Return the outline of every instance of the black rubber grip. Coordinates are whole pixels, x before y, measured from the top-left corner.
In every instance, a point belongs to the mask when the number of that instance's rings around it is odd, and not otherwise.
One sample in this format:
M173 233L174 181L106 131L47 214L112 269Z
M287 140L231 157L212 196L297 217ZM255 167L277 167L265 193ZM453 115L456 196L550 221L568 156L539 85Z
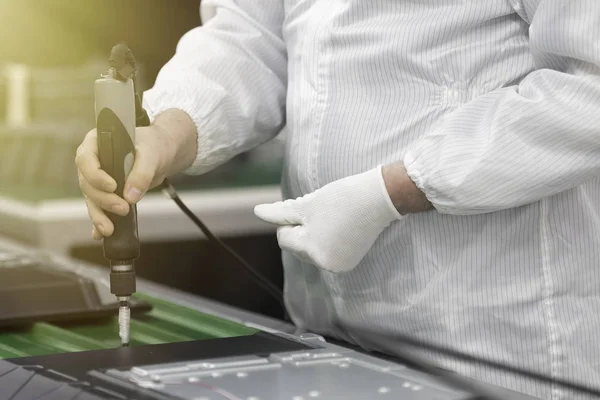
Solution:
M101 168L109 174L117 183L116 194L122 197L127 174L126 167L129 158L129 163L132 164L135 151L135 146L123 123L112 110L105 108L100 111L97 121L97 139ZM106 213L114 225L114 232L110 237L104 238L103 246L105 257L113 262L133 260L139 258L140 248L137 225L137 211L134 204L126 216L121 216L108 212Z

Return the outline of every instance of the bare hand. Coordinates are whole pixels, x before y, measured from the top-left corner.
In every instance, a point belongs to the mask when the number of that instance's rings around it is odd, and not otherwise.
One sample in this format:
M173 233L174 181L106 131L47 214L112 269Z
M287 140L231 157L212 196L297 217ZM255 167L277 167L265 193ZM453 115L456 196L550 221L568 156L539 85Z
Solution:
M123 216L128 214L131 204L137 203L149 189L156 187L165 179L172 161L175 156L175 152L169 136L155 126L136 128L136 151L134 164L125 185L123 198L115 193L117 185L114 179L101 169L98 154L96 129L89 132L78 149L75 160L78 170L79 184L87 205L89 215L94 225L92 235L95 240L112 235L114 227L112 223L105 213L107 211Z

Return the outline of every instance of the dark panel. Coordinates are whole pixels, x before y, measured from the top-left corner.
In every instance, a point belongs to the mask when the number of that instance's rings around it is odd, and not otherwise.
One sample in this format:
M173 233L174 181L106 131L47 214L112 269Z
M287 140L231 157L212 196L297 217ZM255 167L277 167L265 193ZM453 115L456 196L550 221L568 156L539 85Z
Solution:
M62 386L57 390L49 393L40 398L40 400L73 400L78 398L83 392L79 389L67 386Z
M230 338L129 347L83 352L58 354L54 355L18 358L9 361L23 366L30 365L39 365L82 380L89 380L88 371L108 369L127 369L138 365L196 360L235 356L268 354L277 352L300 351L312 348L305 345L266 333L260 332L250 336Z
M118 309L118 303L102 304L93 281L81 277L71 272L55 269L50 265L22 265L18 268L0 268L0 328L28 326L36 322L48 322L103 319L114 316ZM131 303L132 312L136 314L148 311L152 308L149 303L133 299Z
M40 375L34 375L27 383L11 400L25 400L38 399L46 395L50 395L54 391L58 391L61 385L61 383L53 381L47 378Z
M0 360L0 377L1 377L7 374L16 368L16 365L6 361Z
M2 396L7 396L3 398L9 398L13 396L23 388L27 385L28 381L33 377L34 373L20 368L13 370L6 374L0 377L0 385Z

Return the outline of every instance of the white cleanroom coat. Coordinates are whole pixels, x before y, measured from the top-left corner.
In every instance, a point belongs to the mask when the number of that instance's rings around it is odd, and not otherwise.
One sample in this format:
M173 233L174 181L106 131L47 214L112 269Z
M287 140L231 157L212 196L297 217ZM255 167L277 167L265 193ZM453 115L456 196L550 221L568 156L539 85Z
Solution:
M386 333L400 332L476 355L499 359L552 376L594 383L600 382L600 155L600 2L596 0L416 0L204 0L202 8L212 17L183 37L173 58L162 69L152 90L145 93L145 104L153 116L169 108L181 108L191 116L199 129L199 155L189 172L201 173L283 132L286 136L283 194L288 198L302 196L341 178L367 171L381 164L404 161L409 174L437 209L397 220L385 230L359 265L348 273L334 274L304 263L284 252L286 301L291 315L300 327L370 346L369 338L344 328L351 325ZM494 370L431 354L439 363L462 373L547 399L576 399L574 393ZM393 354L393 345L380 349Z

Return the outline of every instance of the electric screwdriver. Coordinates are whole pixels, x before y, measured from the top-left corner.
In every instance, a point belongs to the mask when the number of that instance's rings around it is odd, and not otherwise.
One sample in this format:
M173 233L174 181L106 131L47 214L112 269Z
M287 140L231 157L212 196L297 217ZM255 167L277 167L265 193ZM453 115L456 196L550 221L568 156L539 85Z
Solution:
M116 194L123 197L125 183L133 165L135 153L135 126L149 125L149 118L143 109L135 87L135 79L136 67L133 55L126 44L119 44L111 50L109 71L94 83L98 154L101 168L117 182ZM130 212L124 216L106 212L114 226L113 234L103 239L104 257L110 261L110 290L119 300L119 334L123 347L129 344L130 319L129 298L136 291L135 268L134 263L140 254L140 247L137 224L137 210L135 205L130 205Z

